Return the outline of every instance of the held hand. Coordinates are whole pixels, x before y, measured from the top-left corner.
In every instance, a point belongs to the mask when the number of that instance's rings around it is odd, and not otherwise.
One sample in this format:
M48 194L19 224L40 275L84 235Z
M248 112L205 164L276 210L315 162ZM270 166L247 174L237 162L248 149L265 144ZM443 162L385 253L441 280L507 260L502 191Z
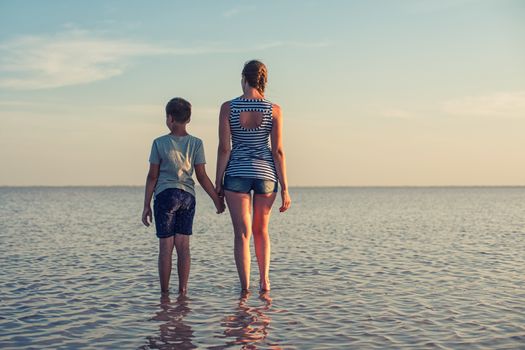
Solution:
M219 214L223 213L225 210L225 206L224 199L221 197L220 197L215 200L214 203L217 210L217 212L215 213Z
M150 206L146 207L144 207L142 215L142 222L145 226L149 227L152 222L152 211Z
M216 192L219 197L220 198L224 198L224 190L222 186L222 183L218 184L216 184L215 189Z
M280 212L284 212L290 207L291 203L291 199L287 190L282 190L281 192L282 204L280 208L279 209Z

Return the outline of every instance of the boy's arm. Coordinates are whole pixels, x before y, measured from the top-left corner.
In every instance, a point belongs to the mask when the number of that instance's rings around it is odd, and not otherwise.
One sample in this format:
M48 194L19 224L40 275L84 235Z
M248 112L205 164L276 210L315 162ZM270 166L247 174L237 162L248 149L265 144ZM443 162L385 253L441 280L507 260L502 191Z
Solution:
M230 102L225 102L221 107L219 118L219 142L217 159L216 180L216 190L222 194L222 183L227 164L228 163L231 151L231 138L229 121L230 109Z
M195 171L197 179L200 184L213 201L216 207L218 215L219 214L225 211L225 205L223 199L219 197L213 185L206 172L204 163L200 164L195 164Z
M160 164L156 164L150 163L150 168L147 177L146 181L145 190L144 207L142 215L142 221L145 226L149 226L151 224L152 220L151 201L154 191L158 179L160 168Z

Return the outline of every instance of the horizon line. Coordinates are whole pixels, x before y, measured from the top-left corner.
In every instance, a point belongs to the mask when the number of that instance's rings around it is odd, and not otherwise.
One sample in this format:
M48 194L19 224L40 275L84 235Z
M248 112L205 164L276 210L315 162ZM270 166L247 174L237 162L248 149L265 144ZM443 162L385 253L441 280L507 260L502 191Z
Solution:
M512 185L306 185L290 186L290 188L491 188L508 188L525 187L525 184L516 184ZM143 188L145 185L0 185L0 188L101 188L116 187L129 188L134 187ZM203 188L199 185L195 185L195 188Z

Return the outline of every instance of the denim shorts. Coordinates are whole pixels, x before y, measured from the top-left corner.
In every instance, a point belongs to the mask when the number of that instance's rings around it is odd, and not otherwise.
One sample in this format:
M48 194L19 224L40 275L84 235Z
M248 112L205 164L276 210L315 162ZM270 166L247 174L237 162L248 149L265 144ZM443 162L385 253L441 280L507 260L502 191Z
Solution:
M254 194L266 194L278 191L278 186L276 181L266 180L254 178L239 177L229 176L225 176L223 188L229 191L243 193L249 193L252 189L254 192Z
M192 194L177 188L169 188L156 195L154 203L154 214L156 230L156 234L158 238L166 238L177 234L192 235L192 229L195 212L195 198Z

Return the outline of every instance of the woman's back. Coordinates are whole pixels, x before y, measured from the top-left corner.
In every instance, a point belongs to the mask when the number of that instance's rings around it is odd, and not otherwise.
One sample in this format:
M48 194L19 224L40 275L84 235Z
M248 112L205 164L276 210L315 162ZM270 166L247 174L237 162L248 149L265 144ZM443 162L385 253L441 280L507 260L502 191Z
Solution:
M225 174L229 176L234 176L264 179L273 181L277 181L277 177L272 154L269 144L269 139L273 124L272 113L272 103L265 99L247 99L239 97L230 101L230 114L229 118L232 141L232 149L228 165Z

